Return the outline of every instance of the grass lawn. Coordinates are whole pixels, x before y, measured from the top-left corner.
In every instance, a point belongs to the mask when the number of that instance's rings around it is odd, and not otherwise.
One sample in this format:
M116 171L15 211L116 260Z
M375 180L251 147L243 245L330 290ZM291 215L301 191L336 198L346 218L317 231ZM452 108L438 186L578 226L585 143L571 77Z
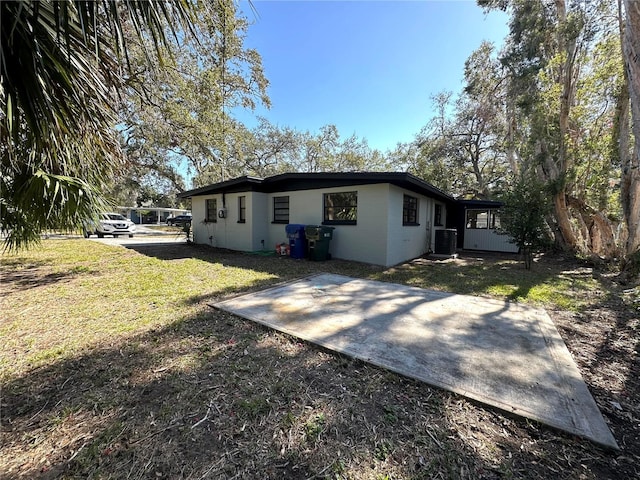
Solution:
M466 255L455 262L421 259L389 269L338 260L320 263L236 253L182 244L124 249L86 240L48 240L37 250L1 256L0 311L0 478L315 478L352 479L446 478L631 478L640 476L639 314L636 303L604 273L569 259L543 257L529 273L511 256ZM586 442L523 419L510 417L457 396L325 350L210 308L207 302L322 271L468 294L487 295L544 306L553 318L621 447L621 452L607 452Z

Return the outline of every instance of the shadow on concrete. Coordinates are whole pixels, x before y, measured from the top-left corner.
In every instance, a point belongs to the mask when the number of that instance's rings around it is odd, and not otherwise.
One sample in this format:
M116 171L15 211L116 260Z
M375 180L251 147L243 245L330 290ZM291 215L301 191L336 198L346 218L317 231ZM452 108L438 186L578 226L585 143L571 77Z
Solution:
M594 471L597 478L633 478L638 470L619 456L611 456L571 436L556 436L534 423L510 419L486 409L472 408L459 397L341 355L324 351L223 312L204 311L194 317L178 318L171 325L124 338L115 338L111 344L3 380L0 402L0 477L5 478L305 478L347 474L382 477L391 471L398 478L556 478L560 473L567 478L579 478ZM269 261L263 269L292 276L290 264ZM251 262L245 256L235 254L225 257L225 264L241 266ZM364 326L354 326L354 336L368 334ZM622 319L619 333L629 332ZM444 324L447 318L441 315L433 321ZM348 315L347 302L339 307ZM364 305L371 305L372 299L363 299Z
M496 467L482 459L460 439L446 437L451 428L443 412L451 398L412 381L402 379L338 355L330 355L285 337L276 338L264 328L221 313L213 313L179 321L172 325L120 341L115 345L31 371L23 377L10 379L3 385L0 452L5 459L0 466L1 478L86 478L90 477L137 478L311 478L334 468L384 472L387 462L405 477L417 474L428 476L454 474L462 467L481 476L491 475ZM505 457L505 469L511 468L512 459Z
M449 294L387 283L359 280L337 275L319 275L283 286L221 302L214 306L337 351L519 415L527 417L584 437L607 447L618 447L551 320L544 311L492 299Z

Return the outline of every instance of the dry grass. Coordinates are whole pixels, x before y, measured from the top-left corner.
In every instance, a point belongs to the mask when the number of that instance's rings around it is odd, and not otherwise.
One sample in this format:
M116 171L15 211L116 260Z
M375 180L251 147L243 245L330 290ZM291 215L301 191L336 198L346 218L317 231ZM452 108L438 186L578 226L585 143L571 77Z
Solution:
M632 303L623 304L613 283L589 268L566 260L541 261L533 277L525 276L511 257L467 258L453 264L423 260L389 270L348 262L314 263L274 257L260 257L186 245L130 250L84 241L46 241L42 250L2 258L2 309L0 357L2 388L0 395L0 478L330 478L334 479L633 478L639 475L638 315ZM475 404L463 398L316 347L208 307L206 302L319 271L324 271L479 294L491 294L547 304L623 450L608 453L583 440ZM581 306L566 312L564 301Z

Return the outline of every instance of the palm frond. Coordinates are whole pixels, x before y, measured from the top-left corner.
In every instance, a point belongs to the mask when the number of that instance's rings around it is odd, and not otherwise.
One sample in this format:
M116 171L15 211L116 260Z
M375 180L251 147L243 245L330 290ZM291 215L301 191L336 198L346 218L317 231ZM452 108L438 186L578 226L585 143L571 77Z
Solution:
M90 1L72 0L20 0L0 2L0 117L1 213L2 231L8 235L6 245L16 249L36 240L38 232L53 225L76 226L99 208L104 175L110 175L117 169L122 159L114 127L117 96L122 85L121 74L126 67L127 45L124 23L131 24L139 38L150 37L158 56L166 43L165 28L174 34L180 28L191 28L192 0L167 1L155 0Z

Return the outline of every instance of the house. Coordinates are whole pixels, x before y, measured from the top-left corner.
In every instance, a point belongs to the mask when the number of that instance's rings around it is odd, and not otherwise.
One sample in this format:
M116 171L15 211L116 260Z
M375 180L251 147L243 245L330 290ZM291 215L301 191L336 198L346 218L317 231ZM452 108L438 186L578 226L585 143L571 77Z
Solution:
M484 200L458 200L458 221L456 228L458 232L458 248L469 250L494 251L498 252L517 253L519 249L511 240L509 236L501 233L499 212L502 205L500 202Z
M184 192L180 197L192 199L192 230L195 243L242 251L274 250L276 245L287 241L285 229L286 224L325 225L335 228L329 249L333 257L389 266L409 260L435 250L439 231L457 229L460 204L451 196L411 174L398 172L383 173L369 172L351 173L288 173L265 178L245 176Z

